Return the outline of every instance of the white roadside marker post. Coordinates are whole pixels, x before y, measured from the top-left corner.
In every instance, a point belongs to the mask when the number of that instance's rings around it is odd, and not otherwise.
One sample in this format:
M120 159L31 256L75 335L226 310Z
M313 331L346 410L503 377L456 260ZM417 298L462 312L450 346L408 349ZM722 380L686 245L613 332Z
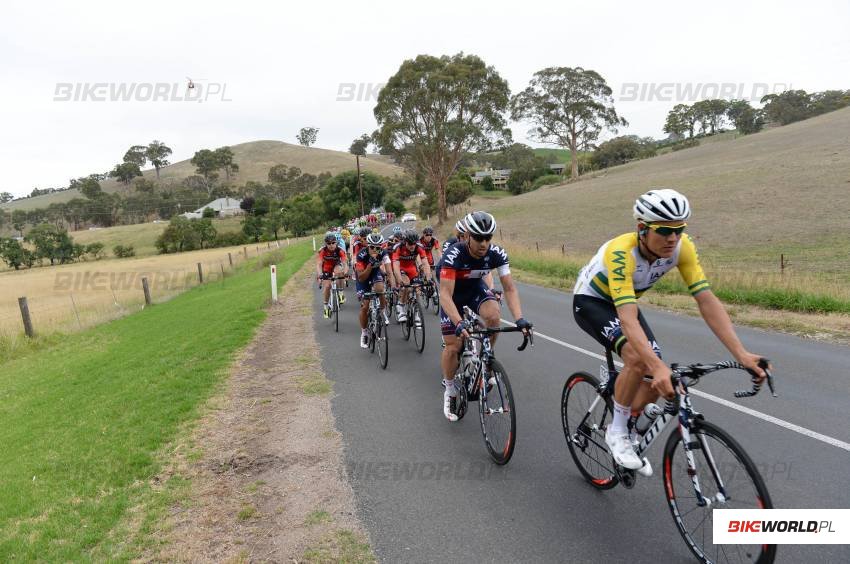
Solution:
M276 265L270 265L271 273L271 281L272 303L278 303L277 284L276 269Z

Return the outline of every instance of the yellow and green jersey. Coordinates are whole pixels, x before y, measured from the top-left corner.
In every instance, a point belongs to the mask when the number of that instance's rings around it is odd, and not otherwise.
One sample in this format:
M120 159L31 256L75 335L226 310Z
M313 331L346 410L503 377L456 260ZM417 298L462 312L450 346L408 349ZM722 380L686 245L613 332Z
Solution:
M695 295L710 287L700 263L697 251L692 239L686 234L682 236L673 255L669 258L663 258L650 262L640 254L638 246L638 236L636 232L621 235L605 243L580 273L573 293L604 299L618 306L636 302L641 295L648 290L666 273L673 268L677 267L691 294Z

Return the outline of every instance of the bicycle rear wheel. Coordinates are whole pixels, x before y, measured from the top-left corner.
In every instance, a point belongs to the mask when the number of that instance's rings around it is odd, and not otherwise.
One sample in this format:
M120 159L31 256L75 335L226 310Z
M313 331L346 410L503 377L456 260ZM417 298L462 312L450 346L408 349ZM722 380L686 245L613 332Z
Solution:
M487 451L496 464L503 465L511 459L516 441L516 419L513 395L508 376L502 365L497 360L493 359L490 371L484 373L482 380L482 386L489 384L484 379L495 379L494 383L486 394L482 394L479 400L479 413L481 428Z
M425 340L424 317L419 302L414 302L412 309L412 330L414 334L414 338L417 348L418 353L422 353L425 346Z
M388 343L386 326L379 319L376 325L376 346L378 354L378 363L381 369L386 369L388 362Z
M435 289L433 293L431 298L432 304L432 308L435 315L439 314L440 305L439 300L439 292Z
M576 372L567 379L562 393L561 408L562 424L566 441L571 455L581 474L596 488L602 490L610 489L617 485L618 479L613 468L613 463L605 442L605 424L613 418L611 401L603 398L596 392L600 381L594 376L585 372Z
M713 543L713 509L771 509L773 505L763 480L751 459L739 444L725 431L705 420L695 420L690 430L693 457L702 494L711 503L699 505L688 469L680 428L675 429L669 437L665 446L663 462L663 483L672 517L680 533L694 555L702 562L755 562L761 564L773 563L776 555L776 545L726 545Z

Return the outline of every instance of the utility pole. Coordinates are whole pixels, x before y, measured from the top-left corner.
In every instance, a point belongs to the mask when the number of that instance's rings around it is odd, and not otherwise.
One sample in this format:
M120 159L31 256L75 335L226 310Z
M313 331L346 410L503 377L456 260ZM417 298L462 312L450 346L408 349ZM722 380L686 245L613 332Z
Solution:
M365 215L364 203L363 196L361 176L359 159L359 155L356 155L357 169L357 182L360 199L361 217Z

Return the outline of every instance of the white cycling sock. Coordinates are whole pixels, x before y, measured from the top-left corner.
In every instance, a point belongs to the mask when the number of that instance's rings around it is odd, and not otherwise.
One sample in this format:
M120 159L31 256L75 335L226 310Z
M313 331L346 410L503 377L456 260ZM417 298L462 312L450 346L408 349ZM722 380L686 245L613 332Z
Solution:
M443 379L443 384L448 392L450 396L454 396L458 393L457 392L455 385L454 379L450 380Z
M618 435L627 434L628 430L627 426L628 420L631 415L631 408L628 406L624 406L614 401L613 404L614 407L613 420L610 426L611 432Z
M368 333L368 329L366 328L362 328L361 331L362 335L367 335Z

